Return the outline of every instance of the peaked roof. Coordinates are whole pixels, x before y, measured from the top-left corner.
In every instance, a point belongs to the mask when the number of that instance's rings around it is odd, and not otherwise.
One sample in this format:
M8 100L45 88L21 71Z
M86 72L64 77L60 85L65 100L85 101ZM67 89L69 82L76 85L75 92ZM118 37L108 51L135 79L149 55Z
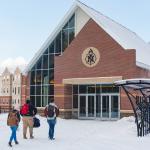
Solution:
M20 68L18 67L17 67L14 72L14 74L20 74L21 72Z
M11 74L8 68L6 67L3 73L1 74L4 75L10 75Z
M136 65L143 68L148 69L150 70L150 58L149 60L150 52L150 46L144 41L135 33L118 23L113 20L109 18L97 11L92 8L91 8L84 4L79 1L75 1L75 2L71 8L54 31L51 34L46 41L42 46L38 52L36 54L28 65L25 71L26 72L27 72L33 67L34 63L38 60L40 56L44 51L48 45L49 44L53 41L55 37L67 21L75 11L78 8L80 8L91 18L117 42L125 49L127 50L130 49L135 49L136 51Z

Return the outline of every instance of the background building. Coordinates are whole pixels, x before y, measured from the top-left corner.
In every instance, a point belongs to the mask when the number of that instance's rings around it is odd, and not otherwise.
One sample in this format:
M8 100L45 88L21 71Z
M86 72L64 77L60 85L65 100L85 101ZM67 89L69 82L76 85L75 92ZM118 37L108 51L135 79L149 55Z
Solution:
M22 78L22 74L19 68L16 68L15 72L14 70L14 74L9 71L8 68L5 68L5 69L1 76L0 77L0 107L1 112L7 112L12 108L14 107L15 109L19 109L21 105L21 92Z
M27 96L31 99L33 104L41 110L45 107L51 99L54 99L57 104L60 108L61 115L66 118L96 119L109 120L117 119L132 112L128 99L122 90L113 86L114 81L130 78L145 77L150 77L150 63L149 59L150 51L150 46L142 40L133 32L116 22L82 3L77 1L68 12L58 26L46 41L31 61L26 69L27 76L26 91Z
M12 82L12 107L17 108L15 109L19 109L21 105L21 81L22 75L20 69L17 67L13 75Z

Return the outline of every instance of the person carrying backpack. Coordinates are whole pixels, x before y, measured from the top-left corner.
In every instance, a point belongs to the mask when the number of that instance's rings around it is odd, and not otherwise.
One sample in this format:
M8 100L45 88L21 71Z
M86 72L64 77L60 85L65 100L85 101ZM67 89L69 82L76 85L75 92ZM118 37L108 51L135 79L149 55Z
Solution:
M12 131L8 145L11 147L12 147L12 142L14 139L15 144L19 144L17 140L16 132L20 121L20 115L18 111L14 109L13 109L9 112L7 120L7 125L10 126L11 131Z
M54 137L54 131L56 122L56 118L59 114L59 110L55 103L54 104L54 100L50 100L52 101L45 107L44 113L47 118L47 120L49 127L49 132L48 136L49 134L49 139L52 140L56 139Z
M33 139L34 138L33 133L33 118L36 114L37 112L37 108L35 108L34 104L33 106L30 100L28 99L27 98L26 102L22 107L20 111L21 117L22 115L23 127L23 138L26 139L27 139L26 133L27 135L27 130L29 127L30 139Z

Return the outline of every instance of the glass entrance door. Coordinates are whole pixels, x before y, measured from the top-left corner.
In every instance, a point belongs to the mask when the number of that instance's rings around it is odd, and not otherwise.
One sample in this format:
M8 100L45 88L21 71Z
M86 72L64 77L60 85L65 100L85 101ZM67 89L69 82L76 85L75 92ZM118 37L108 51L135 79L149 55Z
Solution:
M82 94L84 95L79 95L78 100L78 109L79 109L78 113L78 117L80 118L84 118L86 119L91 118L91 119L95 118L105 120L118 119L119 117L119 95L113 94L96 95L90 94Z
M109 108L110 110L109 106L109 102L110 104L109 99L109 95L103 95L102 98L102 118L109 118L109 111L110 113Z
M92 95L88 95L87 97L87 101L88 105L87 106L87 112L88 110L87 114L88 112L88 117L95 117L95 96Z
M80 96L79 97L79 108L78 106L79 110L79 117L86 117L86 96L84 95Z
M102 95L101 97L102 109L101 113L102 113L101 115L102 119L118 119L119 117L119 95L111 94L107 94L109 95Z
M95 117L95 105L96 107L95 102L95 95L79 95L79 117L83 118L87 117L85 118L90 118Z

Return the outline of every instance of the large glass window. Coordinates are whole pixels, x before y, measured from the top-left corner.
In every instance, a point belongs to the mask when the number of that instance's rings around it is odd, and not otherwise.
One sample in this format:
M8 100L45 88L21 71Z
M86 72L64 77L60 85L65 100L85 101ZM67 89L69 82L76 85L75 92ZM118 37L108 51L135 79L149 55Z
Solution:
M41 78L42 73L41 75L42 71L41 70L37 70L36 73L36 84L41 84L42 82L42 76Z
M55 53L61 53L61 32L57 35L56 40L56 46Z
M54 85L49 85L49 95L54 95Z
M36 107L41 107L41 102L42 104L41 97L41 96L36 96Z
M44 52L43 53L32 68L30 74L30 97L34 105L38 107L46 106L51 99L54 99L54 60L55 56L57 56L61 55L68 46L70 42L74 39L75 25L75 15L73 15L64 26L56 36L54 40L46 47Z
M47 48L44 53L44 55L48 55L48 48Z
M35 95L35 86L30 86L30 95Z
M48 69L48 55L43 55L43 67L41 68L45 69Z
M42 86L42 95L46 95L44 96L48 95L48 86Z
M41 95L41 86L36 86L36 95Z
M54 43L53 41L49 47L49 53L53 54L54 52L55 46L54 48Z
M37 105L35 103L35 96L30 96L30 99L33 105Z
M35 69L41 69L42 67L42 57L38 60L37 64L37 68Z
M54 69L50 69L49 72L49 84L54 84Z
M35 71L31 71L30 78L30 84L33 85L35 84L36 80L36 78Z
M54 55L49 55L49 68L54 68Z
M69 29L69 45L74 38L74 29Z
M43 80L42 83L44 84L48 84L49 82L48 74L48 70L43 70L42 79Z
M69 28L74 28L75 24L75 15L73 15L70 19L68 23Z
M68 45L68 30L62 30L62 48L64 52L64 48L65 50Z

